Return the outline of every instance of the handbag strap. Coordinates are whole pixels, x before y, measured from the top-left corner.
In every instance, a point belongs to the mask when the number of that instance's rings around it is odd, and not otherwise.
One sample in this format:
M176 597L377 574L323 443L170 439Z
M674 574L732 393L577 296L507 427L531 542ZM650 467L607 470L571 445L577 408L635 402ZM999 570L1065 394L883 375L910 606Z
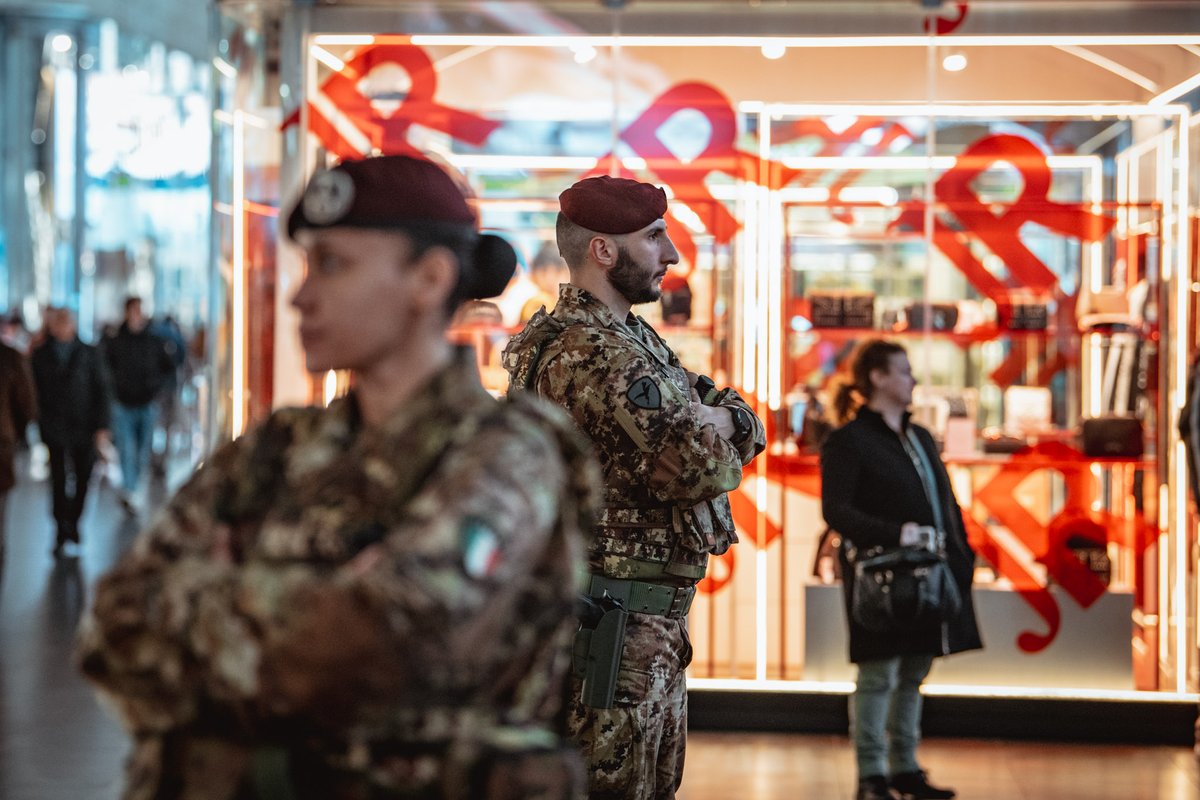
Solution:
M901 442L913 463L921 482L925 494L931 505L933 512L935 527L940 535L945 535L947 529L945 525L944 513L940 499L933 467L925 450L912 427L908 426L901 438Z

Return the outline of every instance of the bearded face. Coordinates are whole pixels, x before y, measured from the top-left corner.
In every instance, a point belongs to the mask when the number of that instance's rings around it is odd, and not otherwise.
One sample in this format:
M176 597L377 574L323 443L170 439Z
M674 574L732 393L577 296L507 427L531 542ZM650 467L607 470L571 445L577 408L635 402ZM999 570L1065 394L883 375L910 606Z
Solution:
M651 260L646 258L640 263L624 245L619 245L616 264L608 271L608 278L613 287L632 305L657 301L662 296L661 282L666 273L667 265L658 263L644 263Z

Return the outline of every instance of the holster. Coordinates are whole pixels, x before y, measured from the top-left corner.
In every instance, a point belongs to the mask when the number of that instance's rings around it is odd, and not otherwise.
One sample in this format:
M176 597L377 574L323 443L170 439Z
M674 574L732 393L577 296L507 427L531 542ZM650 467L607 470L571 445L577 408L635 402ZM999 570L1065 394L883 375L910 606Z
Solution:
M599 599L586 596L582 598L581 626L576 634L573 645L573 666L576 675L582 678L582 703L588 707L605 709L613 707L617 680L624 645L628 613L621 602L607 595Z

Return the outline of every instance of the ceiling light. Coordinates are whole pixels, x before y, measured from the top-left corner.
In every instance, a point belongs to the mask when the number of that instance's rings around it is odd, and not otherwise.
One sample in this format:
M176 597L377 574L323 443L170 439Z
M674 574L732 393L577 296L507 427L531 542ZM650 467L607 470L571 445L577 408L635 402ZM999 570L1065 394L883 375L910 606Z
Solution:
M949 72L958 72L964 70L967 65L967 59L965 55L961 53L950 53L944 57L942 64L943 69Z
M786 45L778 42L770 42L762 45L761 50L763 56L768 59L775 60L782 58L786 53Z

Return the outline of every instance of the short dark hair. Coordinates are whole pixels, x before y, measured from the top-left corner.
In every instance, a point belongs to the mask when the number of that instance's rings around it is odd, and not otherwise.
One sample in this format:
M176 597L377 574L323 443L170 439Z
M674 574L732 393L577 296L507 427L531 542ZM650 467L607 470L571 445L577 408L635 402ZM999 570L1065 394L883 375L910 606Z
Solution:
M124 304L124 310L127 314L129 310L134 304L141 305L142 303L140 296L130 295L126 297Z
M594 237L600 234L583 227L566 217L563 213L559 212L556 221L556 238L560 254L570 268L576 268L581 266L585 263L589 244Z

